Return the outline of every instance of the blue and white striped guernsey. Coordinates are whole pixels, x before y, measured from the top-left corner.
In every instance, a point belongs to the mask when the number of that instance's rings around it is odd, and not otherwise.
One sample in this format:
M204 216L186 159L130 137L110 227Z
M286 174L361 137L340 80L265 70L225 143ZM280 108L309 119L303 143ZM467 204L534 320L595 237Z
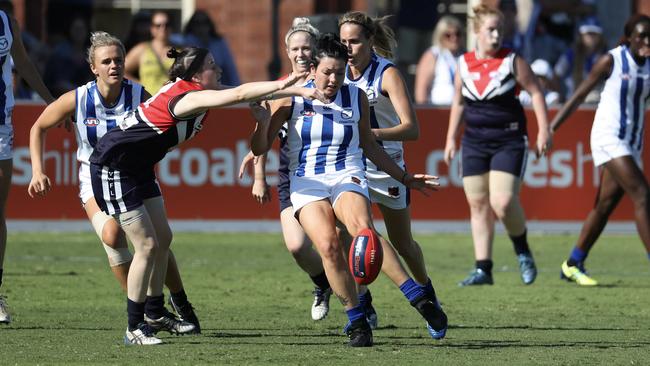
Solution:
M290 160L289 168L292 175L309 177L327 173L332 173L352 168L357 168L363 170L362 151L359 145L359 133L358 124L361 116L360 109L359 89L353 86L343 85L332 103L324 104L317 100L310 101L300 97L293 97L291 117L288 121L288 132L287 143ZM311 80L305 87L316 87Z
M144 88L139 84L126 79L122 81L120 96L114 105L108 106L99 92L95 80L77 88L75 92L76 102L74 117L77 145L77 159L80 163L80 175L89 176L89 158L97 141L108 131L115 127L144 100Z
M622 45L609 51L614 60L612 71L602 90L592 129L592 141L607 141L615 139L626 141L634 151L641 151L643 144L644 118L646 105L650 96L650 60L646 59L644 65L640 66L636 64L627 46Z
M2 77L0 80L0 104L0 125L12 125L11 118L14 105L12 69L12 63L10 54L13 42L13 37L10 20L4 11L0 11L0 64L2 68Z
M365 92L367 96L369 104L369 119L371 128L389 128L399 125L400 121L389 97L381 94L383 75L388 68L395 66L392 62L373 53L371 61L358 79L351 79L349 72L349 65L346 69L346 74L345 83L357 87ZM387 154L397 161L401 161L403 157L403 149L401 141L377 141L383 147ZM366 171L371 172L379 171L376 165L368 159L366 159L367 166Z

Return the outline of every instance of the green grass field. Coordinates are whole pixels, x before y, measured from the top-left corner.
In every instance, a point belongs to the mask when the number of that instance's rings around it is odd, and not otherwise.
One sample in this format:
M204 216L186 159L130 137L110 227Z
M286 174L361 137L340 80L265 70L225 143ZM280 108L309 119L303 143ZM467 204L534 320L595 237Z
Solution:
M593 276L604 285L597 288L581 288L558 279L559 267L573 244L574 236L531 236L531 243L541 272L534 286L524 286L520 280L513 251L504 236L499 236L495 245L495 285L475 288L460 288L456 285L473 266L471 241L468 235L418 235L437 291L451 322L446 340L436 342L429 338L423 321L394 286L383 275L371 286L380 326L374 333L375 348L353 349L345 346L346 337L340 332L346 320L342 307L333 298L331 314L322 322L313 322L308 314L312 299L310 282L294 263L277 234L176 234L172 247L180 264L188 294L202 322L203 335L179 337L163 334L164 345L156 347L126 347L121 343L126 325L125 298L109 271L103 249L91 232L82 234L10 234L2 291L8 298L14 321L8 326L0 326L0 365L27 364L129 363L166 364L357 364L364 365L483 364L513 365L549 364L647 364L650 347L650 267L637 236L605 236L592 252L588 265Z

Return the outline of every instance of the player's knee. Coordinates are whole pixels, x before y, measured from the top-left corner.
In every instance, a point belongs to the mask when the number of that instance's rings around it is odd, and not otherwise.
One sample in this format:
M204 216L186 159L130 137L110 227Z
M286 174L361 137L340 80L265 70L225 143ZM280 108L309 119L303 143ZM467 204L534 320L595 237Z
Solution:
M126 239L124 233L119 226L115 220L108 220L104 225L101 231L101 239L103 243L113 248L127 247Z
M120 247L114 248L110 246L105 243L102 243L107 255L110 267L114 267L131 262L133 257L131 253L127 247Z
M323 260L323 261L333 263L337 261L341 257L342 249L337 240L330 240L322 242L318 245L320 254Z
M508 215L508 211L513 207L518 204L513 196L506 195L502 196L495 197L490 199L490 205L496 216L501 220L502 220Z

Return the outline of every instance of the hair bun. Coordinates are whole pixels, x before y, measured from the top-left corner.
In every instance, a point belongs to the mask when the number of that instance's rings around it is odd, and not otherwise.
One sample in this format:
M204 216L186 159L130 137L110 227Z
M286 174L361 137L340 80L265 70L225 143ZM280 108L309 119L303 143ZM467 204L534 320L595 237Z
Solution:
M170 58L176 59L177 58L180 56L181 52L179 52L176 48L172 47L171 47L169 51L167 53L167 57Z
M295 17L293 21L292 27L296 27L304 25L309 25L311 24L309 18L305 17Z

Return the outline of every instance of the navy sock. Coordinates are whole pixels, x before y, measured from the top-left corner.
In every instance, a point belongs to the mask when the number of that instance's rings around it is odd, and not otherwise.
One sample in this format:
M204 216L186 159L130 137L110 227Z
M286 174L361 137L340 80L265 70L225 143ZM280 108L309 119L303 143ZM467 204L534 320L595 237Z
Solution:
M527 230L525 230L524 233L518 236L509 236L513 244L514 248L514 249L517 255L524 254L529 254L530 252L529 246L527 240Z
M349 319L350 323L353 323L361 319L365 319L365 313L362 306L360 304L355 307L349 310L346 310L346 313Z
M430 279L427 279L427 283L425 285L421 285L420 288L433 300L437 299L436 298L435 291L432 285L432 283Z
M154 319L158 319L165 315L164 302L164 294L159 296L147 296L144 308L146 315L150 318Z
M170 296L175 304L180 307L182 307L188 304L187 296L183 288L180 291L176 293L171 293L170 291Z
M137 303L127 298L128 327L131 332L136 329L140 323L144 322L144 313L145 303Z
M409 302L412 304L418 299L426 295L425 294L421 287L411 278L410 278L401 285L400 284L400 289Z
M0 288L2 284L3 269L1 268L0 268Z
M570 266L575 266L579 264L584 262L587 257L588 253L584 251L576 246L575 246L572 251L566 263Z
M367 289L367 290L364 294L360 294L359 297L359 301L360 305L364 308L372 304L372 296L369 289Z
M491 260L477 260L475 263L476 268L481 270L491 276L492 274L493 261Z
M323 272L315 276L310 276L311 279L316 286L323 290L326 290L330 288L330 285L328 280L324 271Z
M2 271L0 268L0 285L1 283L1 275ZM650 253L647 253L647 256L650 261Z

